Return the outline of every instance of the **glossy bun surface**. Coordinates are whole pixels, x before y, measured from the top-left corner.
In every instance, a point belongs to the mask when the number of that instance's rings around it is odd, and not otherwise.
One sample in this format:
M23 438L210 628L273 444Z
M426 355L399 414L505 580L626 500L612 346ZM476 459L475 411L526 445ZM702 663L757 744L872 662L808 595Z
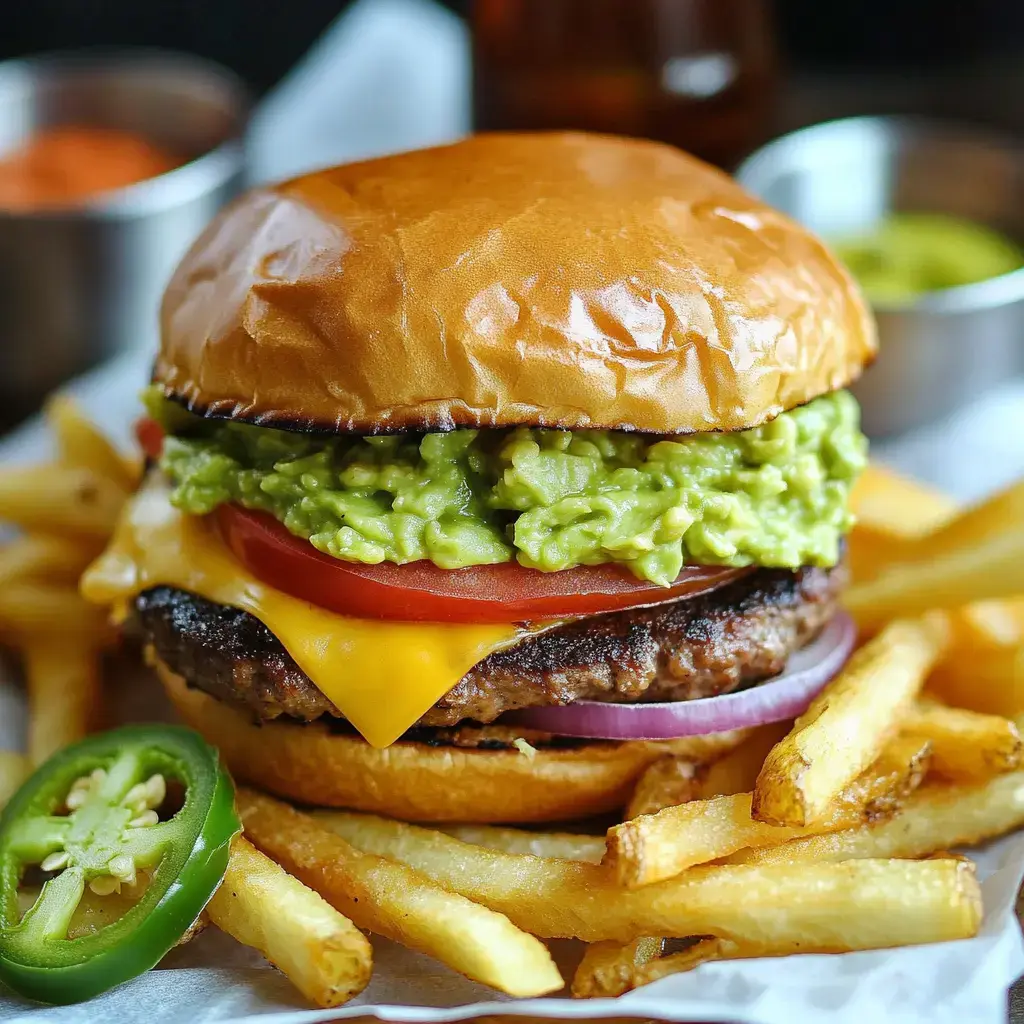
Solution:
M162 309L162 346L153 379L193 411L295 429L371 432L523 424L683 433L747 428L852 381L876 352L874 325L852 279L823 244L804 229L749 195L726 175L671 147L656 143L581 134L491 135L473 136L457 144L333 168L248 193L221 213L193 246L168 286Z

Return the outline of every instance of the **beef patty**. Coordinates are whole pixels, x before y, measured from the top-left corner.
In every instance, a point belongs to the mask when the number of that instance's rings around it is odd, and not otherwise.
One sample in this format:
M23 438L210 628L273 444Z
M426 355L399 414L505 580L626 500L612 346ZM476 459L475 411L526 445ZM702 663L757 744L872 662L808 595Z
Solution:
M711 593L654 607L592 616L540 631L481 660L416 724L423 727L453 727L464 721L487 723L509 710L533 706L564 705L582 699L610 702L675 701L712 696L755 684L780 672L790 654L808 642L836 612L845 571L838 569L807 568L794 572L761 569ZM248 612L214 603L185 591L162 586L142 592L135 601L135 619L144 640L170 669L210 695L248 710L259 721L283 716L306 721L341 714L301 670L272 632Z

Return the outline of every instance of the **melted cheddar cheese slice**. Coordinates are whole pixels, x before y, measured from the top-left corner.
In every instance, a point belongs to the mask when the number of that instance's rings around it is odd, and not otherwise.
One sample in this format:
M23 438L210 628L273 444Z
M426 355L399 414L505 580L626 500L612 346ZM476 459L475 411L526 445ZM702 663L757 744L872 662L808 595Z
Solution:
M182 513L170 504L167 485L155 476L127 504L109 548L85 573L81 586L84 597L96 603L123 607L142 590L159 585L172 586L251 613L274 633L298 665L356 729L374 746L388 746L410 727L482 658L514 641L522 634L514 626L443 624L364 620L341 616L274 589L253 576L234 557L209 521Z

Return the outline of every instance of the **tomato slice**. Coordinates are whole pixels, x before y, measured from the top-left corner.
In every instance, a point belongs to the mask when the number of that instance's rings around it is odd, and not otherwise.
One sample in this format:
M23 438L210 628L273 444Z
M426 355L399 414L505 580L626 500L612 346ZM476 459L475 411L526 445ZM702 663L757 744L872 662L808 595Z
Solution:
M658 604L707 592L734 580L750 570L713 566L686 567L669 588L636 579L623 566L605 565L544 572L509 563L445 570L425 560L398 566L389 562L371 565L338 560L317 550L307 541L296 537L270 515L224 504L214 512L226 542L237 558L261 579L280 590L337 613L359 618L416 621L489 623L542 621Z
M155 460L160 458L162 451L164 435L163 429L157 421L149 417L143 417L136 421L135 428L136 439L143 453L149 458Z

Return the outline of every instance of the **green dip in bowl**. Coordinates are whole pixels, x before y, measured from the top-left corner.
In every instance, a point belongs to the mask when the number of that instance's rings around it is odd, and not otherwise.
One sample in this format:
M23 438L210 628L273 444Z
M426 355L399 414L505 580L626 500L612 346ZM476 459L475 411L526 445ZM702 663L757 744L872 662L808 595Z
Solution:
M832 247L858 280L869 300L876 305L911 304L925 293L968 285L1024 268L1024 249L991 228L958 217L926 213L898 213L891 215L871 232L835 241Z

